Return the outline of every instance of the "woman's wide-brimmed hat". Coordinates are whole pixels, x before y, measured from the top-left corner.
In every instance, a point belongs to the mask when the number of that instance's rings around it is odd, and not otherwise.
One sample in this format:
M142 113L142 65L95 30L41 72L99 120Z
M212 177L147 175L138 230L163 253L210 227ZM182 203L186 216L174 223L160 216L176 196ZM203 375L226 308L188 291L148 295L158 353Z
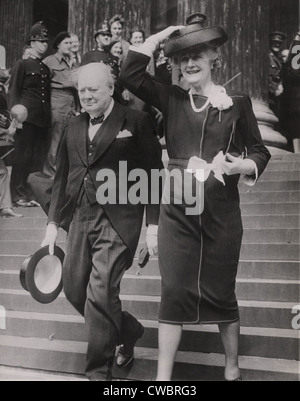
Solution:
M221 26L204 26L207 18L204 14L196 13L191 15L187 19L187 26L173 33L166 42L164 50L166 56L171 57L180 52L198 47L201 45L208 45L217 48L224 44L228 39L227 33L225 31Z
M49 255L49 245L40 249L33 255L25 259L20 270L20 282L23 288L30 293L35 300L42 304L48 304L56 300L63 288L62 279L62 269L64 257L64 253L61 248L55 246L54 251L54 255Z

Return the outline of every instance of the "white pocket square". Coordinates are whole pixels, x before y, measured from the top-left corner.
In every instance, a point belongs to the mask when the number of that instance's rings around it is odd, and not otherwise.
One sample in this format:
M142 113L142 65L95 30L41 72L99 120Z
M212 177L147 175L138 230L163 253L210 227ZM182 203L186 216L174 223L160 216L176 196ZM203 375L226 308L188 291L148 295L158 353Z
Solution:
M133 137L132 133L130 131L126 130L125 130L123 131L122 131L118 134L117 139L119 139Z

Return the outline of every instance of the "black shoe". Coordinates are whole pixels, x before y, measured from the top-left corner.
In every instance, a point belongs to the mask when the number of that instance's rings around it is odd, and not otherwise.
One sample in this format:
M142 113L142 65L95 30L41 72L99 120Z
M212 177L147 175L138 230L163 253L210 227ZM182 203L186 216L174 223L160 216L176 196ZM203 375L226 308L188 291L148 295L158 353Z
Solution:
M32 200L28 203L30 203L32 207L41 207L41 206L37 201L33 200Z
M27 208L30 207L34 207L31 203L23 199L21 199L17 201L14 204L14 206L19 207L23 207Z
M139 326L136 332L136 334L129 339L128 342L120 346L117 356L116 361L116 365L120 368L124 368L130 365L134 360L134 348L137 342L143 335L145 330L143 326L139 323Z
M230 382L243 382L243 379L240 375L240 377L234 380L229 380L225 379L225 381Z

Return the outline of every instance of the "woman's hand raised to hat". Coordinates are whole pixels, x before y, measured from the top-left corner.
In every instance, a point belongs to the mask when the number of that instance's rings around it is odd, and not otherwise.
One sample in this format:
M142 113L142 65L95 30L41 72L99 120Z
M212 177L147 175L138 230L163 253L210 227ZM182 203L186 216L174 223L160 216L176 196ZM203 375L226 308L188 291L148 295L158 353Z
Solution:
M152 36L156 37L159 42L162 42L168 38L175 32L185 27L183 26L171 26Z
M49 253L50 255L54 255L54 248L56 243L58 232L58 228L56 224L54 223L49 223L47 227L46 234L44 239L41 245L41 247L49 246Z
M160 43L165 41L168 38L175 32L183 28L185 26L171 26L156 34L149 37L142 46L146 51L146 55L147 53L151 58L151 55L158 47Z

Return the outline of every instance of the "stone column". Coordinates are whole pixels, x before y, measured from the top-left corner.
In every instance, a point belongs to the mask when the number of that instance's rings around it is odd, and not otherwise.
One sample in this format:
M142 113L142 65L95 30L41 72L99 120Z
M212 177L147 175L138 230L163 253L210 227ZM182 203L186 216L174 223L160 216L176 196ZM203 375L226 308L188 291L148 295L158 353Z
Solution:
M33 21L32 22L33 14L33 0L0 0L0 44L6 48L6 67L9 68L13 67L16 61L22 57L22 51L29 34Z

